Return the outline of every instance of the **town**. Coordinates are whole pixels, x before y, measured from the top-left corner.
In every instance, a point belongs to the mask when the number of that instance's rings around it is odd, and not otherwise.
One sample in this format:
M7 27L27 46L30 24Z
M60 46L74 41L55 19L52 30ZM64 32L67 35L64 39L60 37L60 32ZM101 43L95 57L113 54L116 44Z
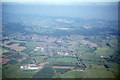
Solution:
M85 73L88 72L87 68L93 69L99 68L96 66L97 67L93 66L94 59L95 60L96 60L94 64L98 63L101 68L99 69L105 69L109 70L110 66L107 65L109 64L103 64L105 63L104 60L111 59L112 59L112 56L104 55L95 55L98 54L97 50L99 49L100 45L100 44L95 43L91 42L83 36L81 35L62 36L60 37L46 36L42 36L35 34L34 35L18 36L7 37L3 37L3 44L0 45L3 46L3 52L4 52L2 57L3 61L2 63L3 65L8 64L19 64L19 69L23 71L25 70L26 71L31 70L35 71L37 70L38 72L51 65L51 68L55 70L54 73L57 74L59 73L64 74L66 71L67 73L74 72L81 72ZM84 58L86 57L86 53L89 52L87 55L91 56L92 55L96 56L97 57L91 58ZM111 47L111 45L107 43L106 42L106 46ZM112 36L108 38L110 38L114 37L115 39L115 36ZM63 70L59 72L58 70ZM92 61L92 65L91 63L90 61ZM81 47L82 49L78 48Z

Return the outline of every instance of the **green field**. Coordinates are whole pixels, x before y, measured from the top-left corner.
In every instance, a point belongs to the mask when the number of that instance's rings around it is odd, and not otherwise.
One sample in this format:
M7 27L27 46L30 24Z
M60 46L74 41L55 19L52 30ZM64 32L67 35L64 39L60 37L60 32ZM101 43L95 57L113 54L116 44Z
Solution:
M70 70L71 69L55 69L56 71L56 73L64 73Z
M112 72L104 70L92 69L87 69L86 76L84 77L89 78L115 78L115 77Z
M49 66L47 67L46 67L40 70L40 71L33 75L33 78L52 78L54 74L54 70Z
M44 54L39 51L33 51L35 52L31 53L31 56L37 56L46 55Z
M32 74L33 75L37 72L35 70L29 71L24 71L20 70L20 65L14 65L10 64L12 65L3 66L2 75L3 78L32 78Z
M76 50L81 53L83 54L84 53L92 53L96 50L94 48L90 48L88 45L78 45L80 46L76 46Z
M94 53L100 56L106 56L113 55L115 52L116 51L112 48L106 47L102 47L104 48L98 48Z
M59 73L53 76L56 78L82 78L84 76L84 72L80 72L72 71L73 72L69 72L62 74Z
M37 63L43 63L44 62L46 58L44 57L39 56L41 57L36 57L35 59Z
M48 58L47 61L52 62L65 62L72 63L76 63L77 61L77 59L76 58L72 58L62 57L60 58Z
M26 49L21 52L24 52L29 54L35 49L36 45L36 42L26 42L25 46L27 46L27 48Z

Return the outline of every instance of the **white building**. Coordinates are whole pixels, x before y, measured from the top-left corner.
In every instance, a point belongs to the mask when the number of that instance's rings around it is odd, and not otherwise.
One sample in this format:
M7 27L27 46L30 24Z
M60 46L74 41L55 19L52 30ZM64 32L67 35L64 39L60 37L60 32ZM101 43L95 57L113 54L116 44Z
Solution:
M28 64L26 65L20 66L20 69L27 70L33 70L41 68L35 64Z

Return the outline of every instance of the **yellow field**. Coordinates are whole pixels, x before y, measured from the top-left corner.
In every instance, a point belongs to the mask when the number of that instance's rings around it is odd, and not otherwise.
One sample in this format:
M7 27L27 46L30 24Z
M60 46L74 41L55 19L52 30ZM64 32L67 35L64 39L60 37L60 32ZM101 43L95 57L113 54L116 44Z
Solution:
M20 46L19 47L19 43L15 43L11 45L6 45L12 41L13 42L23 42L21 41L16 41L12 40L10 41L5 41L2 45L9 48L17 51L21 51L25 49L26 49L26 47ZM8 51L3 51L6 52Z
M13 49L17 51L21 51L27 48L25 47L23 47L19 46L18 42L17 44L13 44L9 46L6 47L10 47L8 48Z
M2 49L2 52L3 54L10 51L3 49Z
M11 49L13 49L17 51L21 51L27 48L25 47L19 46L19 43L17 43L10 45L11 46L4 44L3 45L3 46L8 47Z

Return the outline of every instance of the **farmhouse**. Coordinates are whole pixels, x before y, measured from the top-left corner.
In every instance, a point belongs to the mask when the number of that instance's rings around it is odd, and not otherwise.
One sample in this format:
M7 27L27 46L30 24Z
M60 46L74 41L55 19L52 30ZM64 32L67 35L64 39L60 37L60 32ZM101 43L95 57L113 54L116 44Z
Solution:
M20 69L25 70L33 70L40 69L40 67L35 64L29 64L21 66L20 65Z

